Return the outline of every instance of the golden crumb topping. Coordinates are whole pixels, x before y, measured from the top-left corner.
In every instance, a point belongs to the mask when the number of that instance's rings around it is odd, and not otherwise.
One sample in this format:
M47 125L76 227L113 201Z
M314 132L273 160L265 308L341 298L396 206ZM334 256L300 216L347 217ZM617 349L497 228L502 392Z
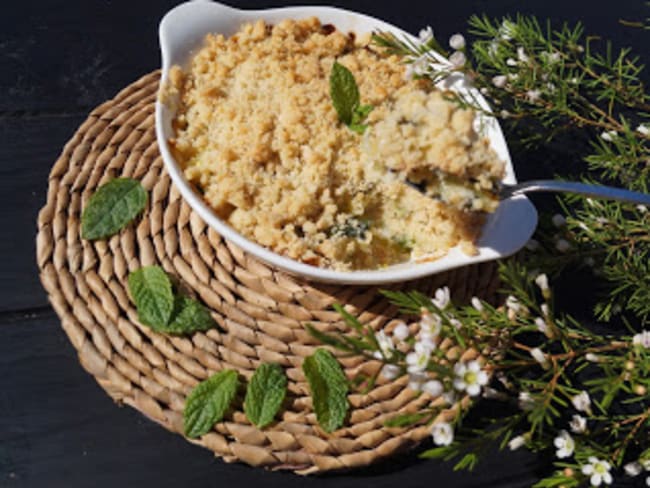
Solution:
M180 94L171 147L186 176L200 191L219 217L245 236L281 254L310 264L344 270L373 269L412 259L436 259L458 244L471 253L484 217L478 212L461 212L425 196L394 177L397 172L409 173L432 167L463 178L493 180L502 176L503 166L485 141L473 129L474 114L445 100L426 80L405 80L405 69L401 59L368 45L369 38L356 38L332 29L314 18L300 21L286 20L270 27L262 21L244 25L234 36L209 35L184 72L176 66L170 74L171 92ZM340 122L330 97L329 76L335 60L350 70L356 80L363 103L374 107L367 120L368 129L361 135Z

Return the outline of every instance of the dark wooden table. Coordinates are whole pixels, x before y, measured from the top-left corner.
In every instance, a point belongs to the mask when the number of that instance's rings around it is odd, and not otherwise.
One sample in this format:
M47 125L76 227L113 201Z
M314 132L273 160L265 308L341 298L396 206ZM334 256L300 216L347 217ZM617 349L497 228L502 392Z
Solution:
M454 473L450 466L434 461L419 461L415 455L407 455L355 473L304 479L290 474L267 472L241 465L229 465L152 423L131 408L118 408L79 365L39 282L35 261L36 214L45 201L47 174L62 147L91 109L140 76L158 67L157 24L165 12L178 2L171 0L14 0L4 3L0 23L0 254L0 487L79 487L154 486L158 488L184 486L278 486L289 487L352 486L487 486L514 487L529 486L549 467L548 460L522 452L492 453L474 473ZM618 47L633 46L640 55L647 55L648 33L622 26L618 19L641 20L650 13L640 0L597 2L590 0L535 0L522 3L514 0L430 1L338 0L333 3L380 17L415 33L425 24L432 24L441 40L462 29L469 14L485 12L493 16L522 12L572 22L583 20L589 32L611 38ZM517 164L517 171L527 176L549 176L548 165ZM260 0L232 1L245 8L276 6L283 2Z

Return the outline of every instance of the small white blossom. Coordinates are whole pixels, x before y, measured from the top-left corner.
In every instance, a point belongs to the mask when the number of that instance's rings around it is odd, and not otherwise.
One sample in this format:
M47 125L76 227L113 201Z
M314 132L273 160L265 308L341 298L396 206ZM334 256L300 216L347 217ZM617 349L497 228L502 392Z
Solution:
M589 413L591 408L591 402L589 394L585 391L581 391L579 394L575 395L570 399L575 409L581 412Z
M640 204L636 206L637 211L643 214L647 213L648 211L648 210L647 206Z
M556 456L560 459L571 457L575 449L575 442L568 432L562 429L559 436L554 439L554 444L557 449Z
M548 369L550 366L550 364L546 356L540 348L534 348L530 350L530 354L544 369Z
M407 369L409 373L419 373L425 371L431 354L431 350L428 343L419 342L414 345L414 352L410 352L406 357Z
M561 60L561 55L560 53L556 51L552 53L546 52L548 51L544 51L540 53L540 57L544 59L550 64L556 63Z
M489 91L486 87L481 87L479 91L480 91L480 93L484 95L488 95Z
M431 301L435 306L441 310L445 309L450 302L450 293L449 288L445 286L445 287L437 289Z
M518 400L518 404L520 409L524 411L529 411L533 409L535 405L535 401L534 400L529 392L524 391L519 393Z
M550 82L548 83L546 83L545 88L546 86L546 91L551 94L555 93L557 88L556 89L556 85Z
M454 367L455 378L453 384L457 391L466 391L471 396L477 396L480 392L482 387L488 383L488 377L486 372L482 370L478 361L474 360L466 363L462 362L458 362Z
M394 338L400 341L403 341L409 337L410 333L408 326L403 322L399 322L395 327L393 330L393 334Z
M579 434L585 433L587 429L587 422L586 418L578 414L574 414L569 424L572 432Z
M484 311L484 307L481 301L478 297L474 296L471 300L471 304L478 312L482 312Z
M422 44L426 44L430 42L434 37L434 33L432 27L428 26L419 31L419 39Z
M526 444L526 440L524 436L522 434L511 439L508 443L508 445L509 449L513 451L518 449Z
M561 252L567 252L571 247L570 243L567 240L563 239L558 239L555 245L556 249Z
M445 422L440 422L433 424L431 431L432 436L435 444L441 446L448 446L453 442L454 436L453 428L449 423Z
M517 54L518 60L522 63L527 63L529 60L529 58L525 51L523 47L519 46L517 49Z
M526 244L525 246L528 250L533 251L537 251L535 250L539 249L540 245L538 241L534 239L530 239Z
M422 391L428 394L433 397L438 397L443 393L444 389L443 385L440 381L436 380L430 380L425 382L422 386Z
M502 40L510 40L516 35L517 29L517 25L511 21L507 20L504 20L498 30L499 36Z
M509 295L506 299L505 305L508 310L513 312L515 314L519 313L522 309L522 307L520 303L517 298L511 295Z
M638 462L630 462L624 466L624 470L627 475L633 477L637 476L641 473L643 469L642 465Z
M645 330L641 332L634 335L633 338L632 343L637 346L642 346L643 348L650 349L650 331Z
M455 51L449 58L450 63L455 67L460 67L464 66L466 62L466 58L465 54L461 51Z
M640 459L639 461L642 466L646 471L650 471L650 458L646 458L648 459Z
M537 317L534 321L535 324L540 333L546 334L548 331L548 326L546 322L543 318L539 317Z
M509 111L505 110L501 110L499 114L500 117L505 119L510 117L511 115L511 113Z
M648 125L640 124L636 129L636 131L645 136L646 136L650 135L650 126Z
M518 80L519 76L517 73L511 73L507 75L509 80L511 81L515 81ZM515 63L516 65L516 62Z
M593 353L588 353L585 355L585 359L590 362L598 363L600 361L600 357L597 355Z
M650 487L650 476L649 476L647 477L646 478L646 486Z
M394 345L391 337L387 336L383 330L381 330L375 334L375 337L379 346L380 350L373 353L373 356L377 359L388 358L392 356L394 349Z
M588 458L589 464L584 465L581 470L583 474L590 477L590 482L592 486L600 486L603 482L608 485L612 483L613 479L610 473L611 466L607 461L601 460L592 456Z
M421 391L423 384L427 381L428 377L425 373L419 372L421 373L409 373L408 378L408 384L409 388L415 391Z
M452 35L449 40L449 44L451 48L456 50L460 50L464 48L466 44L465 39L463 35L459 33Z
M392 364L386 364L382 367L381 374L386 379L390 380L394 379L399 375L400 371L400 367L396 365Z
M407 66L405 73L405 79L410 80L417 76L422 76L426 74L429 68L429 62L425 55L422 55L411 62Z
M566 219L563 215L559 214L555 214L552 218L552 223L555 227L560 228L564 227L566 224Z
M610 142L618 135L616 131L606 131L602 133L601 133L600 137L604 140L608 142Z
M549 290L549 286L548 279L547 275L542 273L543 274L539 274L535 279L535 282L542 292L546 292Z
M441 330L442 324L442 320L438 314L432 313L427 311L422 313L420 324L420 331L422 339L427 339L431 340L439 335Z
M449 321L450 325L452 325L457 330L462 328L462 322L455 318L450 318Z
M527 100L531 103L535 103L539 100L541 95L541 91L536 89L534 90L529 90L526 92L526 96Z
M506 75L497 75L492 78L492 83L495 87L500 88L504 88L507 83L508 79Z
M544 317L550 317L550 310L548 305L546 304L542 304L540 308L542 313Z
M506 64L509 66L517 66L517 64L518 64L516 60L512 58L508 58L506 61Z

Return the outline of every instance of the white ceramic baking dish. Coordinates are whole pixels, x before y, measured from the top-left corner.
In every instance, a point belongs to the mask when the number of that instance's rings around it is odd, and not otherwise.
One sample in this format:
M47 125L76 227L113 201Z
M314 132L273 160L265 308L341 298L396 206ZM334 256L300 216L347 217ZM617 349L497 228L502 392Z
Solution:
M450 269L505 257L519 250L529 239L537 224L537 212L526 196L518 196L501 202L497 210L488 217L478 244L478 254L469 257L455 247L445 257L432 261L408 262L377 270L359 271L339 271L311 266L280 255L244 237L216 216L200 195L184 177L181 169L169 150L168 141L173 135L171 122L174 116L173 103L166 104L158 101L156 107L156 127L157 139L166 169L185 200L218 233L260 260L287 272L317 281L346 284L377 284L406 281L441 272ZM166 14L161 22L159 32L162 57L162 84L166 82L170 68L174 65L185 66L192 54L202 43L206 33L217 32L227 36L236 32L242 23L259 19L274 23L286 18L297 19L316 16L325 24L331 24L344 32L352 31L358 34L379 30L391 32L399 36L412 36L396 27L373 17L338 8L312 6L279 8L260 10L239 10L213 1L197 0L179 5ZM498 122L493 119L484 119L482 126L494 150L506 163L505 183L516 183L515 176L507 146ZM448 86L453 89L467 90L463 79L458 78ZM488 108L480 93L474 92L473 96Z

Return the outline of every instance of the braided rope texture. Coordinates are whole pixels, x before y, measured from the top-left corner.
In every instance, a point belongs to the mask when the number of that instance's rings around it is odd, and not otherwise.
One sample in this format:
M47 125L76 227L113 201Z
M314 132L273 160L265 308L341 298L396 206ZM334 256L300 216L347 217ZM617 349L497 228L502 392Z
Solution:
M380 378L374 388L366 394L350 393L351 411L346 426L329 435L318 427L301 364L319 346L303 327L308 322L324 331L346 330L331 304L341 303L363 323L376 328L394 326L398 311L378 294L378 287L338 286L311 283L286 274L258 262L209 228L186 204L164 170L155 137L154 108L159 82L159 71L143 77L94 110L63 149L50 174L47 201L38 218L37 259L42 282L83 367L117 403L130 405L167 429L182 435L184 400L195 385L221 369L232 368L248 380L260 362L280 363L289 377L287 400L275 423L262 430L249 423L240 407L204 436L190 441L209 449L228 462L238 461L267 468L291 470L303 474L360 467L415 446L430 435L425 425L402 428L384 428L383 423L396 414L415 411L432 399L409 390L406 377L391 381ZM158 264L180 283L183 290L204 302L221 328L185 337L161 335L140 324L127 292L127 275L142 266ZM112 238L91 242L80 239L80 216L85 203L97 187L118 176L138 178L150 196L144 215ZM486 263L391 287L395 289L415 289L429 294L442 285L449 286L456 301L467 301L473 294L492 300L499 282L494 263ZM381 364L356 357L339 358L348 377L376 372ZM470 359L478 354L443 342L449 358ZM440 414L444 419L453 415L458 404Z

